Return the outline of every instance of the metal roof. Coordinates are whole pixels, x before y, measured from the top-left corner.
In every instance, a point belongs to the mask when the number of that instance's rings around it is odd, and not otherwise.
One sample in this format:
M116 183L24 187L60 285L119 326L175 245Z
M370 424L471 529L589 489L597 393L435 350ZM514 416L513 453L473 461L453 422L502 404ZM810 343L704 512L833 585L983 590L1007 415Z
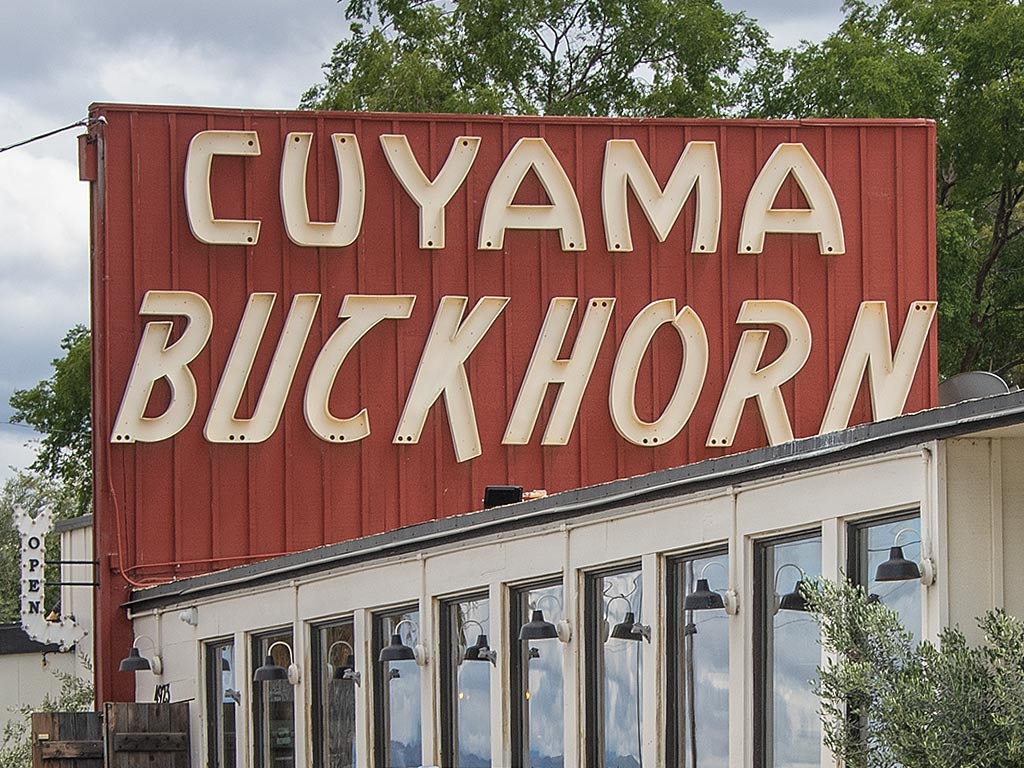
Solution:
M1024 425L1024 392L1018 392L972 400L745 452L557 494L538 499L418 524L400 529L134 591L125 606L137 611L307 574L422 549L440 541L448 543L541 524L554 524L629 504L681 496L738 483L825 466L847 460L896 450L912 445Z

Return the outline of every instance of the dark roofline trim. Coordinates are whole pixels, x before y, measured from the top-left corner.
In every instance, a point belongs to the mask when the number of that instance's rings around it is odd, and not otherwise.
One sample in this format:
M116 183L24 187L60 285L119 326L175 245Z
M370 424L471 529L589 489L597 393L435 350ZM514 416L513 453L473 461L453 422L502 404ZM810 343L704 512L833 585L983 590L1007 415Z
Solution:
M24 654L44 654L61 652L59 644L47 644L32 640L20 624L0 624L0 656Z
M826 466L841 461L897 450L911 445L1024 423L1024 392L1019 391L940 407L829 433L584 488L567 491L541 499L425 522L404 528L134 591L124 606L136 612L162 607L177 602L266 584L285 578L297 578L382 557L420 551L438 541L470 540L487 535L545 524L556 524L588 514L609 510L627 503L650 502L719 487Z
M53 526L53 532L59 533L91 527L93 523L93 514L90 513L80 516L58 520Z

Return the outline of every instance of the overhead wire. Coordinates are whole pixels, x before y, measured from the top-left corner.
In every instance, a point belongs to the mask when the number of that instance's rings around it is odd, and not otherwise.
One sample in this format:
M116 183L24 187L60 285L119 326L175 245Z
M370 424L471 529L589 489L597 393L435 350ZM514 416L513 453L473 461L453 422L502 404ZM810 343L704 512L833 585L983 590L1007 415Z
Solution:
M64 126L31 137L0 148L0 153L2 153L55 135L78 127L87 127L94 123L106 123L105 118L101 117L87 117Z

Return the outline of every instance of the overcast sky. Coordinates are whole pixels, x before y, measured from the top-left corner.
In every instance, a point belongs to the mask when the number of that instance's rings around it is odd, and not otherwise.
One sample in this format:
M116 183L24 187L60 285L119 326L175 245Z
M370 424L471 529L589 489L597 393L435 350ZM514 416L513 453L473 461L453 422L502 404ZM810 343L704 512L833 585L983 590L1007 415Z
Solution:
M213 2L150 3L137 0L105 0L93 3L42 0L26 3L0 0L6 11L0 39L0 147L84 118L91 102L104 101L293 109L305 89L320 79L320 67L344 29L343 6L331 0L220 0ZM87 183L78 182L76 129L0 155L0 441L0 480L33 461L32 430L10 424L9 398L13 390L30 387L50 374L49 361L60 354L59 342L71 325L89 322ZM724 0L728 10L746 10L773 34L777 46L793 45L802 39L818 40L838 24L841 0Z

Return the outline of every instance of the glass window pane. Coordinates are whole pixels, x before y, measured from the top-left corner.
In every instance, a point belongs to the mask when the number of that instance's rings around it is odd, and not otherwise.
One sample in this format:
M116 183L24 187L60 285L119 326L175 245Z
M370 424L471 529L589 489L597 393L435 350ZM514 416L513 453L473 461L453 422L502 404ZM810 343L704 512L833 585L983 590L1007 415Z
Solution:
M821 656L817 623L809 614L801 610L796 591L799 579L819 577L821 570L821 537L816 533L802 538L762 543L757 546L758 593L756 621L760 652L755 654L757 701L761 710L758 720L760 750L755 748L755 765L765 768L818 768L820 764L820 743L821 733L817 698L813 691Z
M383 662L376 661L382 649L388 646L396 629L401 643L412 649L420 642L418 610L412 609L375 616L374 670L375 688L375 764L380 768L409 768L422 765L421 703L420 694L420 668L414 660Z
M530 621L533 610L541 610L545 621L556 624L563 618L563 586L559 583L554 585L519 589L512 592L512 613L510 625L510 647L517 649L511 659L512 699L512 754L514 766L525 768L563 768L564 759L563 648L558 638L521 641L518 636L522 625Z
M442 745L442 764L454 768L487 768L491 767L490 694L492 664L490 658L489 608L487 598L483 596L478 598L443 603L443 620L446 631L444 638L444 649L442 721L446 730Z
M587 680L588 740L587 749L589 766L609 768L635 768L641 764L642 726L642 680L644 641L642 634L633 631L642 617L642 574L639 568L618 573L592 576L587 579Z
M223 642L206 645L208 734L208 759L210 768L233 768L235 764L236 746L236 712L240 699L235 684L235 663L233 642Z
M353 768L356 763L356 728L355 719L356 681L351 675L356 670L355 661L354 628L351 619L343 622L313 628L313 667L316 671L313 695L314 760L317 768Z
M295 760L294 688L286 679L252 683L254 724L253 733L256 764L272 766L276 768L293 768ZM289 631L253 637L254 668L263 665L268 651L276 665L286 668L291 664L292 635Z
M916 641L921 640L921 604L923 586L918 578L899 581L877 581L875 575L879 565L889 559L891 547L900 545L905 559L917 564L921 559L920 517L909 518L854 524L851 528L850 542L852 547L850 575L854 582L865 587L869 594L876 596L882 603L896 611L905 627L913 633Z
M684 610L684 599L696 591L699 579L706 579L709 590L723 597L729 586L728 555L724 552L683 558L672 562L669 573L670 582L668 691L670 696L668 726L669 764L686 768L725 768L729 761L729 617L723 607L707 607L696 610Z

